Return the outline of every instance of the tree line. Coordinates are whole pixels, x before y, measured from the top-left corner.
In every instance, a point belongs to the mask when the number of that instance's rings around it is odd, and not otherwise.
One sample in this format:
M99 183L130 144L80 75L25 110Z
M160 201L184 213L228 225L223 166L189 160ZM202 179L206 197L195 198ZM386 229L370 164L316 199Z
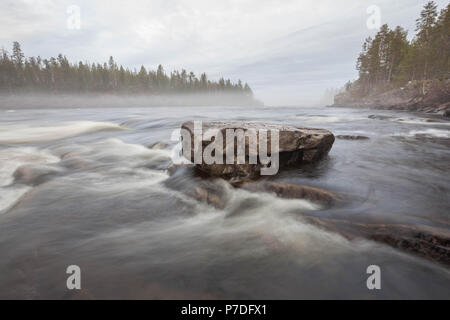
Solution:
M346 83L345 88L361 96L376 92L380 92L399 87L411 81L436 79L445 80L449 79L450 27L450 3L439 12L435 2L429 1L424 6L416 23L416 33L410 42L407 37L408 32L400 26L390 29L387 24L383 25L374 37L368 37L363 44L361 52L357 60L357 68L360 77L355 81Z
M11 55L7 50L2 48L0 54L0 92L12 93L24 91L65 93L138 93L153 94L186 93L233 93L251 97L253 94L251 89L247 83L243 84L240 79L236 84L229 79L221 78L217 81L209 80L204 72L198 77L192 72L188 72L184 69L180 71L175 70L167 74L161 64L154 70L148 70L142 65L139 71L118 66L113 57L110 57L108 63L90 63L86 62L70 63L65 55L60 54L55 58L43 59L39 56L26 58L18 42L13 42Z

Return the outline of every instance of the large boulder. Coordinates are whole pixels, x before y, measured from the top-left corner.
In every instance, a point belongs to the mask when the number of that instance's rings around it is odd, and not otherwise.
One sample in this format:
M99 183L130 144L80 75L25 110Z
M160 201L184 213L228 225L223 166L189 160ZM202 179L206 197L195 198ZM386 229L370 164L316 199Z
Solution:
M195 128L193 120L182 124L182 128L188 132L190 139L183 139L183 154L189 161L194 162L199 169L207 174L226 178L245 177L254 177L265 174L263 168L269 168L273 165L272 161L265 163L261 159L259 152L262 146L259 139L262 132L267 131L267 155L273 160L277 155L279 160L279 167L294 166L315 162L327 155L335 140L334 136L330 131L323 129L300 127L289 125L260 123L254 122L199 122ZM201 146L202 155L206 147L214 142L215 138L204 137L206 132L220 133L223 138L223 163L207 163L202 156L199 161L194 161L195 140L194 133L195 129ZM251 139L246 136L244 140L245 148L245 163L239 163L237 156L237 140L233 138L233 143L227 144L227 134L229 128L232 132L241 129L245 135L256 132L256 145L254 149L249 147ZM231 163L227 162L226 157L231 152L235 160ZM271 133L276 131L278 135L278 151L275 147L276 143L273 141L277 136ZM249 161L256 154L257 162ZM203 135L198 135L200 128Z

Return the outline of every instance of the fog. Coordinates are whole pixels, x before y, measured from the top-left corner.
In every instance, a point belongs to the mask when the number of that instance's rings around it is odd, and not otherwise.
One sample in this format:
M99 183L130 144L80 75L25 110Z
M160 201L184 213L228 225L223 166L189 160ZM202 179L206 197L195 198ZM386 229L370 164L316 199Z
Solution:
M263 102L248 96L244 96L241 94L232 94L228 93L222 94L181 94L159 95L128 94L126 95L102 94L58 94L29 93L25 94L6 94L0 95L0 109L4 110L29 109L66 108L109 108L113 107L121 108L144 107L171 106L264 106Z

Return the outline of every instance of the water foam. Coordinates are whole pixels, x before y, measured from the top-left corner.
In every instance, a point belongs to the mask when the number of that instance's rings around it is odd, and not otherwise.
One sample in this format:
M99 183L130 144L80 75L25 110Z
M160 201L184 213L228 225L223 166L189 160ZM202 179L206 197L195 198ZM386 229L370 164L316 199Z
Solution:
M306 122L315 123L327 123L344 122L353 121L366 120L366 118L358 117L346 117L326 116L294 116L293 118L297 120L301 120Z
M16 148L8 148L0 150L0 187L6 186L12 183L13 179L13 174L17 168L23 165L28 164L49 164L59 162L60 158L55 156L47 150L40 150L34 147L20 147Z
M195 209L196 214L191 216L175 216L171 219L158 222L151 221L137 224L133 226L129 225L102 236L108 243L130 238L134 242L147 244L143 246L134 246L134 250L147 250L164 242L170 247L183 248L187 242L195 246L195 250L183 251L178 251L177 255L159 255L153 259L158 263L180 263L184 261L206 260L212 257L217 257L216 245L223 246L224 241L230 245L242 243L230 252L232 260L250 256L265 256L281 251L291 251L299 260L300 264L316 263L333 255L352 250L355 246L338 234L325 231L303 221L300 213L320 208L306 200L282 199L267 193L250 192L245 190L225 186L229 205L222 209L216 209L207 205L199 204Z
M396 133L391 136L408 137L425 136L429 137L444 138L450 138L450 131L448 130L434 129L428 129L424 130L413 130L406 133Z
M15 204L25 193L31 189L31 187L22 185L10 185L13 183L14 179L13 175L17 168L23 165L30 164L49 164L58 162L61 160L52 154L47 150L39 150L33 147L18 147L14 148L8 148L0 150L0 212L4 212Z
M0 214L7 211L10 208L27 192L32 188L28 186L21 185L21 186L8 187L0 188Z
M427 122L428 119L408 118L395 118L397 119L393 119L392 121L400 123L413 124L428 125L445 126L449 126L450 124L450 123L446 122L428 121Z
M56 140L70 137L86 133L104 130L121 130L125 128L113 123L106 122L84 121L78 121L74 122L68 122L55 126L28 126L14 124L0 127L0 144L19 144L39 142Z
M124 165L128 167L156 164L163 162L170 162L171 151L167 149L151 149L139 144L128 143L116 138L108 138L82 145L80 144L73 143L58 147L53 149L53 151L64 159L71 156L75 156L93 162L98 165L105 164L116 166Z

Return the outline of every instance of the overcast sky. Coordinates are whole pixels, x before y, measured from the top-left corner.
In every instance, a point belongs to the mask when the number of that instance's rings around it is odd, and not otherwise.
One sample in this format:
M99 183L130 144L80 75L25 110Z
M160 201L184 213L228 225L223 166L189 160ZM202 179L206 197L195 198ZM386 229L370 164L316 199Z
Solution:
M138 68L142 65L153 70L160 62L167 71L184 68L198 73L205 71L210 78L216 79L221 76L235 80L239 78L249 83L258 98L264 101L266 105L311 104L319 101L326 89L341 87L347 80L356 79L355 63L364 39L378 30L367 28L367 21L371 16L366 9L375 4L380 10L381 24L387 23L391 26L400 25L409 30L410 35L414 35L414 24L425 1L409 0L352 0L219 0L137 0L119 1L105 0L87 1L19 0L1 0L0 5L0 44L10 51L12 41L19 41L26 55L48 57L62 53L72 61L104 62L112 55L118 63L131 68ZM74 5L80 9L80 29L73 23L76 16L69 8ZM440 9L449 2L437 1Z

